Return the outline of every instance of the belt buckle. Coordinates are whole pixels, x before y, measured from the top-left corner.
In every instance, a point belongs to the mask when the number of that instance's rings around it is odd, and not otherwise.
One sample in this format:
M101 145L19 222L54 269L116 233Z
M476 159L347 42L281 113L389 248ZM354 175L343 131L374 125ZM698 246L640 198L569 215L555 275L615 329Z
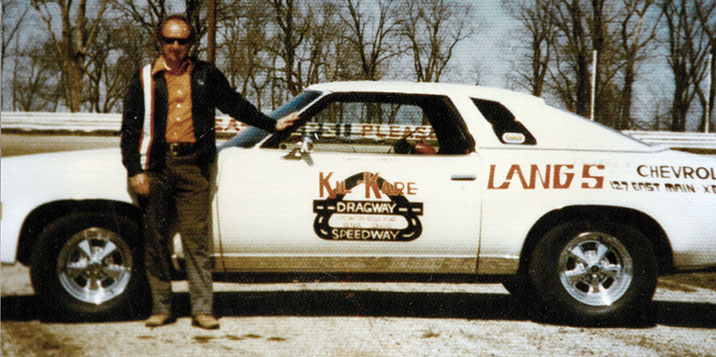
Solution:
M169 146L169 153L175 156L179 156L180 155L180 151L179 150L180 146L179 143L170 143Z

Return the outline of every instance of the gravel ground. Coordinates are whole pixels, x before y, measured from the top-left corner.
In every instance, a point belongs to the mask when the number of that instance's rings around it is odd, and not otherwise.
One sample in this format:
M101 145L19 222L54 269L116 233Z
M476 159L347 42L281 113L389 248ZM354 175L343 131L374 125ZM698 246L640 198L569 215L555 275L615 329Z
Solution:
M645 356L716 356L716 273L688 274L661 278L655 299L656 314L655 324L647 326L610 328L583 328L533 321L521 302L515 300L498 284L352 283L269 283L259 284L215 283L215 309L221 321L220 330L206 331L191 326L187 288L184 282L174 282L176 323L150 330L139 320L75 323L53 321L46 316L34 297L27 268L18 265L1 267L2 293L1 311L2 356L30 356L229 355L393 356L414 355L590 355L601 356L622 355Z
M95 356L274 355L285 356L308 355L324 356L521 355L613 356L618 355L649 356L716 356L716 273L698 273L661 277L655 298L655 323L648 326L609 328L583 328L533 321L523 302L516 301L498 284L350 283L300 283L244 284L215 283L215 308L222 328L211 332L191 327L187 289L184 282L175 282L174 310L178 318L174 324L149 330L138 320L68 323L49 319L33 294L27 267L3 265L0 271L1 292L0 325L2 356ZM40 152L110 147L118 147L119 138L110 136L104 137L2 133L2 157Z

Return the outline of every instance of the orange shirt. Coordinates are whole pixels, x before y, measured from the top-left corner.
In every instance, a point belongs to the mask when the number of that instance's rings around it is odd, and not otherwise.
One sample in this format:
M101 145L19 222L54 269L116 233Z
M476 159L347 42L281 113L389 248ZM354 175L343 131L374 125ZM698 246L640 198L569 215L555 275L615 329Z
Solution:
M166 143L185 142L192 143L196 141L194 133L192 118L191 83L191 73L193 68L193 64L190 60L186 60L179 68L172 70L168 67L163 57L159 56L153 67L152 74L156 74L160 71L164 71L164 77L167 83L168 99L168 104L166 134Z

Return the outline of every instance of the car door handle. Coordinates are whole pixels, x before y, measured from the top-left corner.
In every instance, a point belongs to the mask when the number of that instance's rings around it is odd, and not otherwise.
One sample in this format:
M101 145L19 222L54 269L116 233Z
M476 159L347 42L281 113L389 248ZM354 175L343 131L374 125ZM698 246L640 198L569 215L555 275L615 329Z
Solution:
M451 180L456 181L472 181L476 180L476 175L472 174L456 174L451 176Z

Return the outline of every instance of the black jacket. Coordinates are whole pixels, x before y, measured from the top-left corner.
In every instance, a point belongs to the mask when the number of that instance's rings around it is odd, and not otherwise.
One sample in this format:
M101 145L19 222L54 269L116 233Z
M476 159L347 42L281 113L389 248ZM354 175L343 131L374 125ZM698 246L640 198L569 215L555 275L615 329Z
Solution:
M262 113L231 88L225 76L212 64L194 59L194 67L191 74L192 119L199 161L206 164L213 162L216 155L215 122L216 108L236 119L270 132L275 132L275 121ZM141 166L139 148L144 118L144 101L140 70L133 78L128 87L124 101L120 146L122 153L122 161L130 177L145 171ZM167 144L165 140L168 99L167 85L162 70L153 76L154 86L154 120L153 139L148 159L148 171L160 171L163 166Z

